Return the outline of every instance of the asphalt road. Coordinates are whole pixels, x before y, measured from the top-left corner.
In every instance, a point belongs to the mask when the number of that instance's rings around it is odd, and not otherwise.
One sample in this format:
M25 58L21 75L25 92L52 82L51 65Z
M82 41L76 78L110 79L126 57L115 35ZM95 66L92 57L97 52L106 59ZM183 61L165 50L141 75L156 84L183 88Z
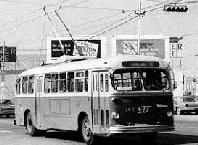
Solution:
M44 136L30 137L27 133L24 127L20 126L14 126L13 123L14 118L1 118L0 121L0 145L85 145L85 144L81 142L75 132L49 132ZM163 133L159 133L155 142L155 145L198 145L198 115L176 115L175 118L176 131ZM141 145L140 139L136 136L133 137L129 139L123 138L112 138L96 137L96 144L101 145L135 145Z

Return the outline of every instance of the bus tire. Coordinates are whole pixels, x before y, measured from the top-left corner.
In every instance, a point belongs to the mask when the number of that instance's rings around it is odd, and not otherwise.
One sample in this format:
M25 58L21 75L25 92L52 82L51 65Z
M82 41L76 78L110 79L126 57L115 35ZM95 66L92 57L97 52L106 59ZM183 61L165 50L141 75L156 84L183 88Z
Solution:
M80 133L84 142L88 145L92 145L93 141L93 134L91 130L91 127L90 122L88 118L88 116L87 116L83 117L83 118L81 122L80 129Z
M34 126L31 113L29 112L28 112L26 120L26 129L27 131L30 136L36 136L38 133L38 131L36 127Z

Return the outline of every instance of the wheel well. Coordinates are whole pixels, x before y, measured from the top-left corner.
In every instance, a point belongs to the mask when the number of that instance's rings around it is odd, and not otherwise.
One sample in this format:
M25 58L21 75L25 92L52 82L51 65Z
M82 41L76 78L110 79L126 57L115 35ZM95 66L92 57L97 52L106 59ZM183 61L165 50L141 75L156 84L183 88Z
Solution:
M28 108L24 113L24 123L25 127L27 123L27 116L30 111Z
M77 128L78 132L81 127L82 120L85 116L89 116L84 112L80 112L80 114L78 116L78 130Z

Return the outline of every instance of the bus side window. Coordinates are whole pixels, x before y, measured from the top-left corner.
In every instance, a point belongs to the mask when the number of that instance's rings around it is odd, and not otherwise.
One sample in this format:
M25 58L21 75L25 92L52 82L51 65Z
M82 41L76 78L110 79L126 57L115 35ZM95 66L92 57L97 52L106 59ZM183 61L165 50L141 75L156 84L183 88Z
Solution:
M75 83L75 88L76 92L83 92L84 76L84 72L76 72Z
M91 76L93 77L92 83L93 91L95 91L95 75Z
M20 93L21 85L21 78L18 78L16 82L16 94L20 94L21 92Z
M33 94L34 92L34 76L30 76L28 82L28 94Z
M66 92L66 73L60 73L59 76L59 92Z
M57 92L58 90L58 74L52 74L51 81L51 91L53 92Z
M47 74L45 75L44 84L44 92L46 93L50 93L51 87L51 74Z
M22 92L23 94L27 94L27 89L28 77L23 77L22 82Z
M108 74L105 74L105 91L108 92L109 90L109 81Z
M68 92L74 92L74 72L68 72L67 75L67 82Z
M100 91L103 92L104 88L104 83L103 74L100 74Z
M88 71L85 71L85 92L88 92Z

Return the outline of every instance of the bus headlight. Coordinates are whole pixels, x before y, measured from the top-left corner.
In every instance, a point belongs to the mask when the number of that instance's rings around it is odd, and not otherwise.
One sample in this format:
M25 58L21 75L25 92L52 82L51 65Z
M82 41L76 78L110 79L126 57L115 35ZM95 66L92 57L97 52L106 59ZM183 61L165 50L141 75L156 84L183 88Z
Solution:
M119 119L120 115L119 117L119 113L115 112L112 112L111 117L111 118L115 120Z
M168 111L167 114L168 117L171 117L173 115L172 111Z

